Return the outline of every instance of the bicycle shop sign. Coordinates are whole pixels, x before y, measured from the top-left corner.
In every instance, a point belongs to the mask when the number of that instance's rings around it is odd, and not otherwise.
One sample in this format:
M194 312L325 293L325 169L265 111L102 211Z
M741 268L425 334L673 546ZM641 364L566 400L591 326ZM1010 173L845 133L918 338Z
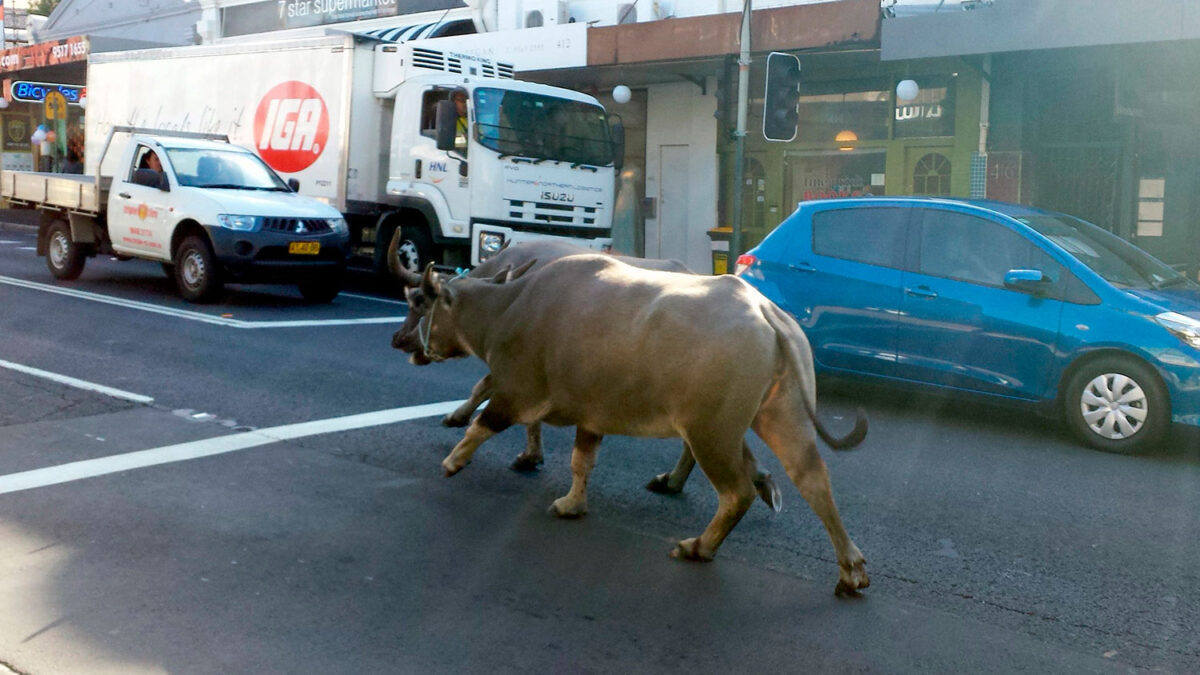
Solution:
M47 95L53 92L61 93L68 104L79 105L80 98L84 95L85 86L76 85L23 81L13 81L10 87L11 100L38 103L44 101Z

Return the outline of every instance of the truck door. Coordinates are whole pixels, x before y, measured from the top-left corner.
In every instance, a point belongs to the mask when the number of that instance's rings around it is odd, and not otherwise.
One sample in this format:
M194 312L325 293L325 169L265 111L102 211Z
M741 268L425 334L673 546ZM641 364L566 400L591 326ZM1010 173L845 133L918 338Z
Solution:
M469 178L460 175L460 167L466 160L468 148L464 145L451 154L437 149L435 135L437 102L448 99L451 93L449 89L431 87L422 92L420 124L420 132L412 146L410 160L415 184L424 184L443 197L449 209L452 219L464 222L468 220L470 205ZM396 125L406 123L398 119ZM468 123L467 130L473 126Z
M169 161L161 150L157 151L139 143L131 156L131 163L115 175L109 192L108 217L109 235L115 252L167 261L171 259L169 220L169 193L153 184L158 178L150 173L169 175Z

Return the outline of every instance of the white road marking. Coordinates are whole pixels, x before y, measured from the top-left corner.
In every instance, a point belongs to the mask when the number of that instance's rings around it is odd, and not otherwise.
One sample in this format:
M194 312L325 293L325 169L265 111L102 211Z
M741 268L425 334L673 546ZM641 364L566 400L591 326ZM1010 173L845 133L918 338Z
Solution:
M228 327L247 329L311 327L319 327L370 324L393 323L398 324L404 322L405 316L373 317L356 319L306 320L276 321L248 321L211 315L189 310L170 308L143 302L118 298L80 290L61 287L4 276L0 276L0 283L18 287L46 292L168 316Z
M287 440L389 424L425 417L442 415L455 409L465 401L450 401L339 417L261 429L196 441L70 463L0 476L0 494L10 493L61 484L109 474L228 453Z
M407 306L407 301L402 301L393 299L383 298L352 293L343 292L339 293L339 297L343 296L377 302L401 305Z
M0 359L0 367L47 379L81 389L97 392L113 397L145 404L153 403L154 398L125 391L38 369Z
M22 250L35 251L37 247L27 246L19 246L21 247L16 247L16 250Z
M23 243L17 240L0 240L0 244L10 244Z

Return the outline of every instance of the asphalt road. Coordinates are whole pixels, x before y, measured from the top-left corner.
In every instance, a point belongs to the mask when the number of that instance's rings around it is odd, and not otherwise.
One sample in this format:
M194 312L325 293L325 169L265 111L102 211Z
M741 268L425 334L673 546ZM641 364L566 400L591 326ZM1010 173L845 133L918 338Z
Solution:
M589 487L589 517L561 522L543 512L569 486L570 429L546 430L547 464L533 476L507 470L525 440L515 428L490 441L462 474L443 479L438 463L460 435L427 413L399 421L343 421L346 416L461 400L485 370L477 361L412 367L388 343L404 309L363 277L330 306L307 306L292 288L236 286L215 306L186 305L156 264L93 259L78 282L53 284L25 229L0 228L0 360L154 399L140 404L0 366L0 673L129 672L633 672L778 670L786 672L1194 672L1200 669L1199 597L1192 561L1200 554L1200 449L1189 436L1150 456L1122 457L1083 449L1053 423L1019 410L843 385L822 390L819 413L835 430L848 427L855 405L866 406L872 430L858 450L824 452L845 526L867 557L872 586L858 599L835 599L836 566L826 534L762 443L752 441L758 460L782 482L785 506L779 515L756 503L711 564L688 564L668 558L671 540L698 534L715 510L715 496L699 471L679 497L654 496L641 486L676 460L678 443L607 437ZM247 445L210 456L124 468L105 459L156 448L210 449L219 441ZM106 472L25 489L4 491L16 476L90 460ZM343 419L318 432L288 425Z

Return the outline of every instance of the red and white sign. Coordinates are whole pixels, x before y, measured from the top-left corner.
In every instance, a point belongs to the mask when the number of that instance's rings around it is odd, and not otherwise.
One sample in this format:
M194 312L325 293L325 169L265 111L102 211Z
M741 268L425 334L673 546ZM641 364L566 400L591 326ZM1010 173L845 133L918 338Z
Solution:
M259 103L254 120L255 143L259 154L272 168L282 173L296 173L312 165L320 156L328 141L330 122L330 115L324 100L315 88L303 82L292 80L274 86Z

